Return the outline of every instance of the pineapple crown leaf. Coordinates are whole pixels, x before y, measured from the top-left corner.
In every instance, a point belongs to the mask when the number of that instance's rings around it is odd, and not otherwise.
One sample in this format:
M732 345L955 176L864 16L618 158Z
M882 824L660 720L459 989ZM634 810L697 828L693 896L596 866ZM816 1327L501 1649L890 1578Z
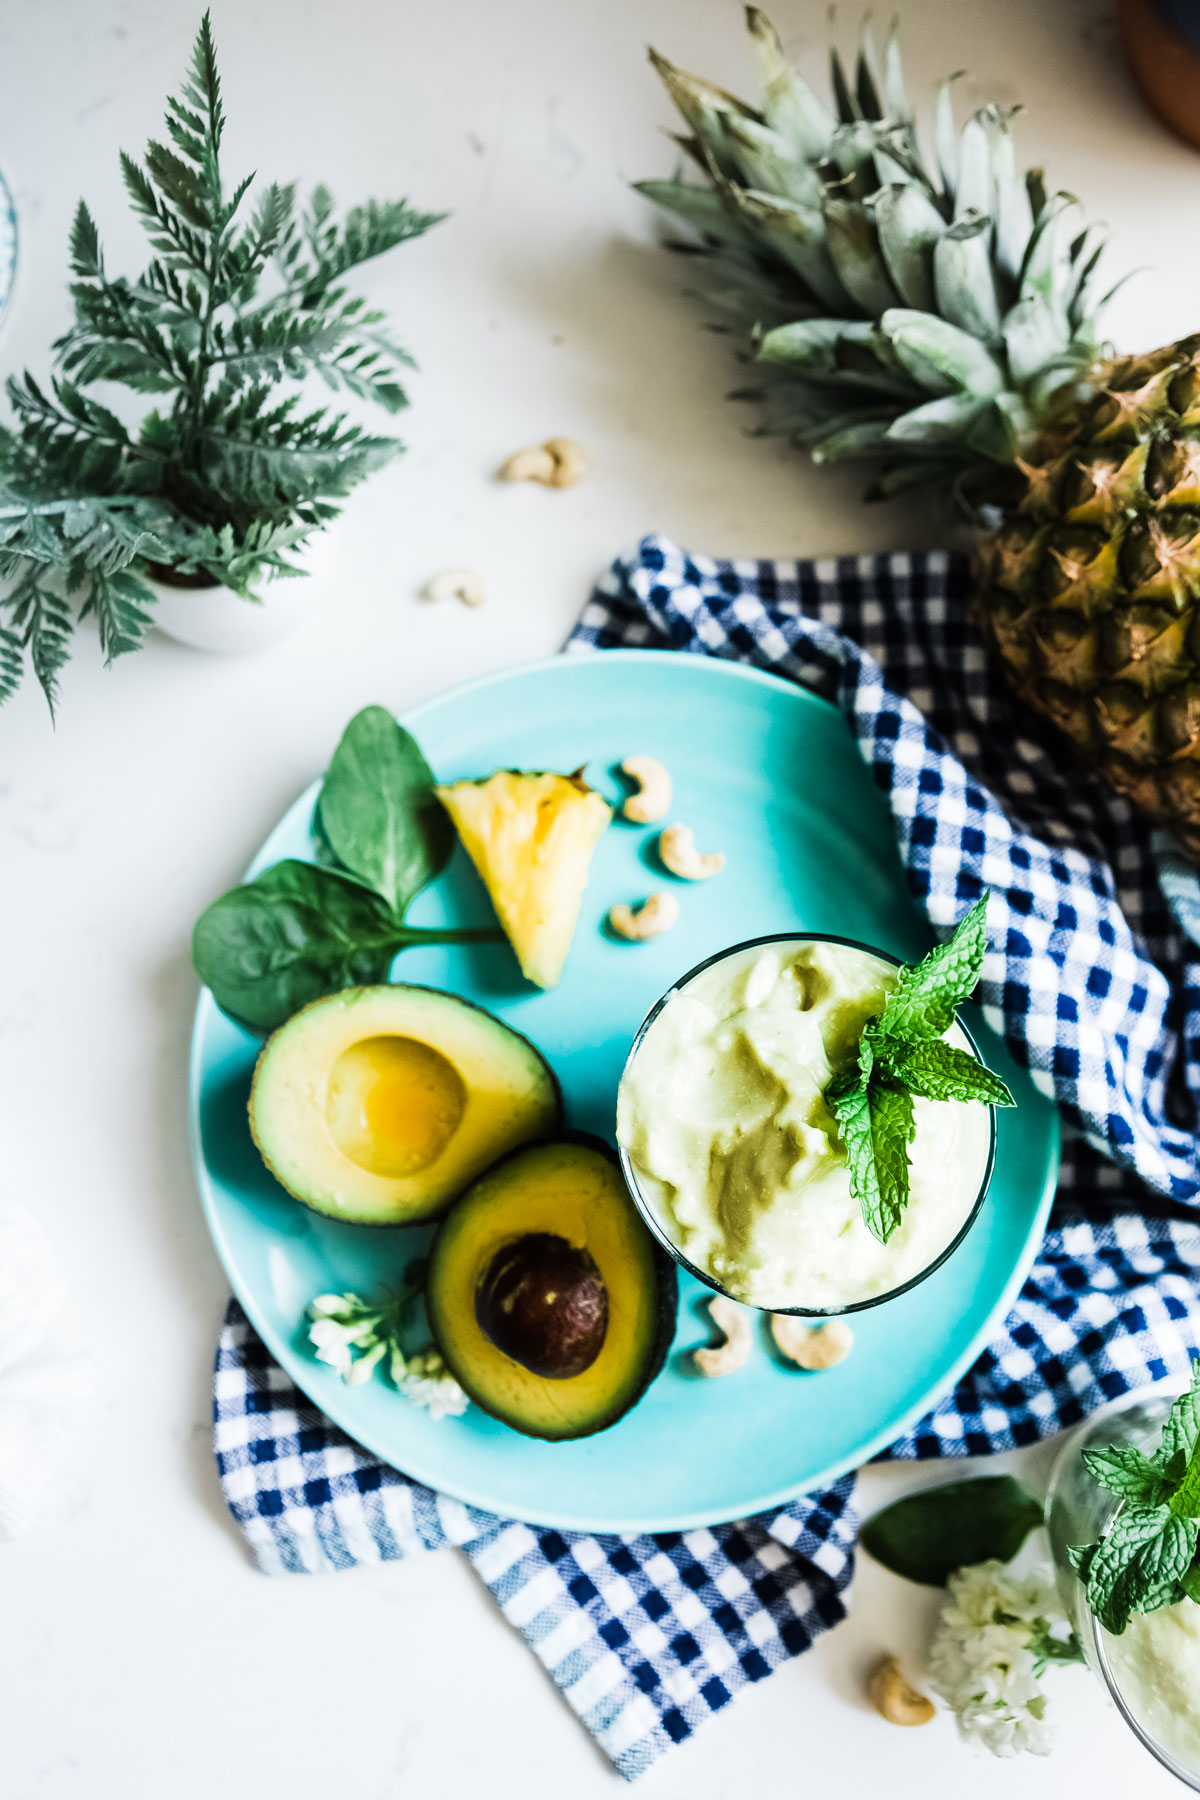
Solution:
M905 90L896 26L889 27L881 59L866 26L851 74L834 46L830 53L831 105L798 73L766 14L749 5L745 16L764 93L758 107L677 67L652 49L650 57L689 130L684 146L703 179L641 182L639 192L686 224L705 276L693 285L764 366L762 432L787 436L821 460L866 457L882 463L874 490L885 493L926 479L954 483L962 492L1023 452L1067 399L1077 399L1100 356L1099 317L1114 291L1098 277L1105 228L1084 222L1074 195L1048 192L1040 169L1019 170L1010 128L1017 106L986 105L957 125L950 76L937 90L929 155Z

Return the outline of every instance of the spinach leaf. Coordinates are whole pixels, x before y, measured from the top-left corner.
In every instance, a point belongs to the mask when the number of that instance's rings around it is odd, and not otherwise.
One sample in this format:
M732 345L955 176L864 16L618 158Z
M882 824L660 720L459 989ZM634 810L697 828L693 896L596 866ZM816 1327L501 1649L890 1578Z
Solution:
M193 963L224 1013L253 1030L270 1030L310 1001L340 987L385 981L395 952L409 938L378 894L332 870L289 859L272 866L256 879L222 895L202 913L193 933Z
M1042 1522L1043 1508L1011 1475L966 1480L905 1497L873 1516L862 1529L860 1542L874 1558L894 1573L927 1585L942 1586L956 1569L993 1558L1006 1563L1016 1554L1030 1531Z
M311 1000L345 987L386 982L395 953L409 946L498 940L502 934L494 928L412 927L403 924L404 910L447 861L454 839L452 822L435 797L433 776L415 742L382 707L367 707L350 722L337 749L318 802L318 818L330 855L317 865L288 859L220 897L201 915L193 934L193 965L223 1012L251 1031L270 1032ZM345 867L330 866L333 856Z
M334 754L318 800L318 822L340 864L381 894L399 919L423 887L442 869L452 852L454 832L449 816L434 796L434 778L417 744L385 708L370 705L351 719Z

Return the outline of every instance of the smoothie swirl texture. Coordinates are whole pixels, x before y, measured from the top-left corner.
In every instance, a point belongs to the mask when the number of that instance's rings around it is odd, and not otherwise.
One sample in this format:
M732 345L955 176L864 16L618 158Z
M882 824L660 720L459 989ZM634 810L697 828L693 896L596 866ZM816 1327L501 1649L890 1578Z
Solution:
M691 1263L740 1300L761 1308L830 1311L882 1297L922 1274L955 1239L973 1210L987 1171L993 1130L988 1106L915 1098L909 1202L886 1246L873 1237L851 1190L845 1150L824 1092L832 1075L853 1060L861 1030L880 1013L898 975L894 965L866 950L840 943L799 938L734 952L703 969L671 996L646 1031L625 1072L618 1095L617 1133L641 1192L665 1234ZM944 1041L970 1053L966 1033L953 1024Z

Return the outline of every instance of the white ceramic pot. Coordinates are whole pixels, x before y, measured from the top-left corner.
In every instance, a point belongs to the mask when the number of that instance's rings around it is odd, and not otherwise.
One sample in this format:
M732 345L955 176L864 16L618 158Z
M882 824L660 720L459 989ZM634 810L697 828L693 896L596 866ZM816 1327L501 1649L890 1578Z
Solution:
M303 577L264 578L255 600L246 600L219 583L203 588L184 588L150 580L156 599L153 619L159 631L176 642L211 653L238 654L264 649L288 635L332 595L337 543L328 528L314 534L290 559L307 571Z

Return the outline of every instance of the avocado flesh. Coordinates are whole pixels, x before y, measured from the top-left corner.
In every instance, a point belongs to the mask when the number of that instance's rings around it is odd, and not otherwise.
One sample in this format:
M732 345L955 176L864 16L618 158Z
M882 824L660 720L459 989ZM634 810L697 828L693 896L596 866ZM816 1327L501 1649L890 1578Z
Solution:
M674 1333L678 1298L675 1266L651 1237L629 1196L615 1154L599 1139L577 1136L524 1146L478 1177L443 1220L432 1248L426 1283L426 1302L431 1327L446 1365L479 1408L525 1435L554 1440L581 1438L611 1426L639 1400L662 1367ZM564 1241L594 1264L607 1295L607 1317L598 1351L579 1373L566 1376L539 1374L508 1355L487 1335L479 1318L479 1291L507 1247L541 1235Z
M532 1044L483 1010L453 995L405 983L343 990L313 1002L275 1031L259 1055L249 1105L251 1131L268 1167L289 1193L321 1214L350 1222L381 1225L413 1224L436 1216L487 1166L519 1145L557 1129L561 1103L553 1073Z

